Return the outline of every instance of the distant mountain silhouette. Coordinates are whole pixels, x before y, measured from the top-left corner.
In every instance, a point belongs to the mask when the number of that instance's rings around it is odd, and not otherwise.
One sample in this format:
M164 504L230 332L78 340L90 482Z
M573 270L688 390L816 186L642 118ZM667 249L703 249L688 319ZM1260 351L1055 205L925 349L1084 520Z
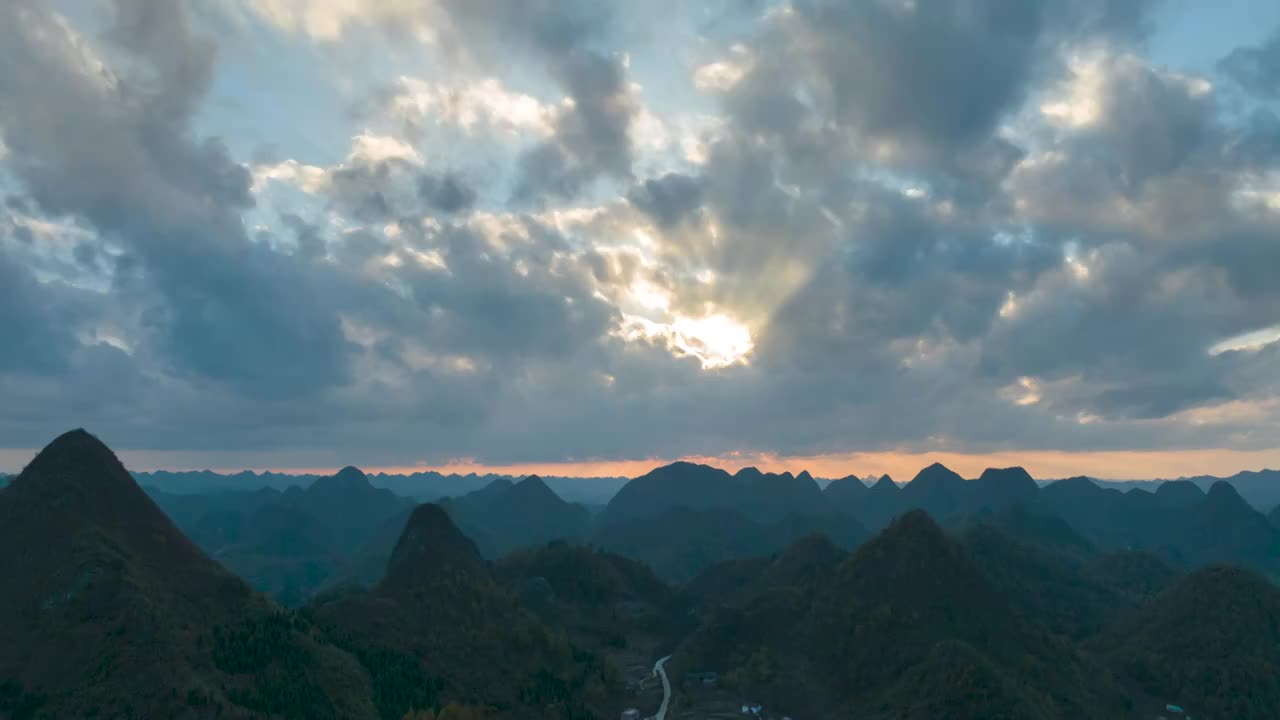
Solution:
M807 472L800 475L763 473L754 468L746 468L731 477L725 470L681 461L656 469L629 482L619 490L599 516L599 525L609 525L651 518L676 507L694 510L732 510L755 522L772 522L792 514L815 514L822 511L822 490Z
M955 512L966 505L964 499L971 488L961 476L940 463L935 463L923 469L908 483L902 487L901 501L906 509L918 509L939 517L943 517Z
M1016 505L1032 503L1037 499L1040 489L1029 473L1021 467L1011 467L999 469L988 468L967 488L972 496L970 507L999 509Z
M1269 513L1268 517L1273 526L1280 528L1280 505L1278 505Z
M312 473L289 473L244 471L235 473L219 473L203 471L158 471L133 473L139 484L163 493L178 495L216 495L228 493L250 492L262 488L282 491L292 486L306 487L322 476ZM377 473L368 477L375 487L388 489L399 495L422 501L437 501L446 497L457 497L480 489L498 479L515 480L508 476L470 473L462 474L426 471L406 474ZM571 501L596 505L604 505L628 479L619 477L544 477L544 481L561 496Z
M1280 571L1280 531L1242 499L1229 483L1218 481L1197 501L1192 491L1180 486L1160 494L1137 489L1126 492L1099 487L1085 477L1054 482L1042 489L1039 506L1061 517L1083 535L1102 548L1146 550L1182 567L1193 568L1212 562L1230 562L1272 573Z
M369 689L353 659L309 635L212 560L183 535L138 486L107 447L83 429L62 435L45 448L0 496L0 572L7 581L0 585L0 622L6 636L0 646L0 685L6 686L7 703L56 717L119 716L168 717L211 713L220 705L225 715L283 714L323 717L373 717ZM243 639L286 659L264 665L246 654Z
M208 552L212 553L240 539L246 517L266 505L276 503L282 498L280 491L266 487L253 491L226 492L207 495L174 494L143 486L146 492L187 536Z
M851 475L832 481L823 490L823 496L827 505L835 511L847 512L863 503L869 491L868 486L856 476Z
M477 542L486 557L497 557L517 549L538 546L555 539L572 540L584 538L589 530L590 514L583 506L565 502L535 474L514 483L506 479L498 479L479 491L442 501L442 505L458 525Z
M1188 507L1198 503L1204 499L1205 493L1200 487L1190 481L1178 480L1161 484L1156 490L1155 495L1166 504L1173 507Z
M182 495L150 489L149 493L168 515L209 554L259 589L285 605L296 606L319 589L333 585L338 579L380 577L394 540L415 503L388 490L374 487L361 470L348 466L332 476L317 476L307 487L291 486L283 492L270 488L203 495ZM398 522L385 548L370 543L393 519ZM354 570L356 563L374 570ZM370 553L381 553L377 559L368 560Z
M343 540L358 539L393 515L414 504L411 500L399 496L384 488L375 488L364 473L356 468L348 466L335 475L317 478L308 488L291 488L284 493L281 502L306 512L331 531L341 536Z

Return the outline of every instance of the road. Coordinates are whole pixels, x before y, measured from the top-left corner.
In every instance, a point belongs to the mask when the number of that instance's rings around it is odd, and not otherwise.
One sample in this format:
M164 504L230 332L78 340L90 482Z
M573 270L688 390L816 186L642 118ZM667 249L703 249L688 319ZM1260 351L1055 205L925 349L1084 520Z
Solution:
M660 676L663 686L664 696L657 714L654 716L655 720L665 720L671 696L671 687L664 666L666 662L670 659L670 655L661 658L654 664L653 675Z

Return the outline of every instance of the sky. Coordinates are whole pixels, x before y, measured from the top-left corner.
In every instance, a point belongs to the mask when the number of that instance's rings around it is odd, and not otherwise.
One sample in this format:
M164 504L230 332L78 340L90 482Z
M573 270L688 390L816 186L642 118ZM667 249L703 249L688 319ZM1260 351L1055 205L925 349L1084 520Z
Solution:
M983 467L1022 464L1039 476L1162 477L1280 467L1280 5L1242 0L792 0L203 0L199 2L8 0L0 10L0 469L16 470L60 431L82 426L99 435L136 468L435 468L616 476L682 457L821 475L905 473L939 458L973 475Z

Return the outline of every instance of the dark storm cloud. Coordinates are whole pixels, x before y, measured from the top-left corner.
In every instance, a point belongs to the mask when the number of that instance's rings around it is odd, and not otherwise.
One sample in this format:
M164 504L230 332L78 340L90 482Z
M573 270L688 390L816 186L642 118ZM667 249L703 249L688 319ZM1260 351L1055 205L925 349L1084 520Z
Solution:
M1267 98L1280 97L1280 30L1273 32L1261 45L1237 48L1219 61L1218 70L1233 80L1246 90L1259 96Z

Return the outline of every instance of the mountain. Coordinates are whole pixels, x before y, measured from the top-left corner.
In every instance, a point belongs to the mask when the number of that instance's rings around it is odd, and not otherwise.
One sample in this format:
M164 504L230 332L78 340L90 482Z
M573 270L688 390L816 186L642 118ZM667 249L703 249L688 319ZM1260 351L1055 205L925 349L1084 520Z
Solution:
M1037 548L1079 559L1093 557L1097 551L1095 546L1059 516L1040 505L1020 503L996 512L986 508L966 518L961 524L962 528L972 523L990 526L1010 538Z
M1034 503L1038 496L1040 488L1028 472L1020 467L1000 468L988 468L966 488L971 496L970 507L999 509L1016 505Z
M618 681L597 657L574 648L563 635L544 624L523 608L513 594L496 583L474 543L463 535L438 504L422 504L413 511L391 556L384 579L370 591L351 591L316 600L308 610L339 644L352 650L373 673L374 693L384 717L399 717L409 708L437 707L448 702L490 707L499 717L588 717ZM394 672L373 672L379 668L394 668Z
M903 486L900 498L903 510L922 510L936 517L944 517L953 513L966 504L964 500L970 489L967 482L958 474L939 463L934 463L920 471L910 482Z
M231 491L208 494L176 494L144 485L144 490L183 532L207 552L212 553L240 539L246 517L267 505L280 502L282 493L274 488L265 487L250 491Z
M823 497L828 506L834 509L842 511L848 508L855 508L864 501L869 491L868 487L861 479L851 475L832 481L823 490Z
M240 492L250 492L263 488L282 491L292 486L308 486L321 476L313 473L290 474L286 473L244 471L232 474L201 471L169 471L137 472L133 475L142 486L175 495L211 495ZM443 474L432 470L407 474L376 473L369 478L375 487L388 489L399 495L423 501L436 501L442 498L460 496L479 489L504 476L489 474ZM543 477L544 481L561 496L572 502L597 505L604 505L628 479L621 477ZM0 473L0 487L5 482Z
M284 504L273 503L260 507L243 520L243 530L236 540L219 548L211 556L256 588L286 606L298 606L347 564L342 548L324 526L304 510Z
M1198 500L1195 491L1180 485L1161 493L1135 489L1126 492L1098 486L1085 477L1054 482L1041 491L1039 506L1056 514L1100 548L1147 550L1180 567L1195 568L1209 563L1229 562L1274 575L1280 572L1280 531L1244 500L1228 482L1218 481Z
M795 716L830 717L835 706L831 689L817 672L813 659L814 629L811 621L814 599L827 593L830 579L848 554L816 533L800 539L771 556L733 560L710 567L687 585L687 591L699 604L699 627L680 644L667 668L678 675L689 672L718 671L727 690Z
M1203 489L1208 489L1218 480L1224 480L1237 489L1250 504L1259 509L1266 509L1280 504L1280 470L1265 469L1260 471L1245 471L1223 478L1205 477L1192 479Z
M1269 513L1268 518L1274 527L1280 528L1280 505L1278 505Z
M1212 563L1232 563L1280 576L1280 531L1243 499L1233 486L1223 480L1213 484L1202 501L1186 508L1179 514L1175 525L1168 528L1168 537L1165 542L1174 561L1192 568Z
M1136 611L1142 601L1126 592L1124 586L1113 585L1105 574L1090 571L1097 556L1068 545L1067 552L1057 552L1045 546L1023 543L1004 533L995 526L983 523L966 530L959 538L967 553L1001 595L1008 600L1011 611L1025 622L1042 625L1053 633L1077 641L1096 635L1120 613Z
M306 512L332 533L345 541L362 539L367 532L377 527L388 518L414 505L413 501L400 496L385 488L375 488L364 473L357 468L348 466L334 475L317 478L307 489L292 487L284 493L281 502Z
M149 488L148 493L183 531L218 561L282 604L295 606L320 589L347 578L371 581L379 578L391 549L414 503L383 488L375 488L363 472L348 466L335 475L317 477L308 487L292 486L282 492L268 486L251 491L232 491L203 494L177 494ZM387 540L387 523L398 522Z
M595 548L556 541L538 548L516 552L497 561L492 569L498 581L518 595L524 604L550 625L564 628L575 642L593 651L604 652L634 643L639 635L660 647L672 647L689 628L689 604L686 597L663 582L644 564Z
M514 477L491 474L443 474L433 471L408 474L376 474L370 478L376 486L388 488L401 495L426 502L435 502L447 497L457 497L474 492L498 480L515 481ZM556 494L570 502L595 505L602 505L607 503L628 478L620 477L551 477L543 476L543 480Z
M377 585L385 575L390 558L415 508L404 510L390 517L367 535L363 542L353 548L345 555L343 567L324 580L320 587L320 592L346 584L367 588Z
M1173 480L1105 480L1089 478L1101 487L1127 492L1134 489L1141 489L1153 493L1158 492L1160 487L1172 483L1191 484L1206 492L1217 482L1226 481L1236 488L1243 498L1256 509L1264 512L1280 503L1280 470L1263 470L1259 471L1246 471L1223 477L1206 475L1180 478Z
M538 546L557 539L572 540L584 538L589 531L590 513L580 505L565 502L538 476L532 475L514 483L504 478L496 480L481 490L460 497L444 500L441 504L467 535L475 539L485 557L497 557L517 549Z
M687 593L707 611L726 608L745 608L757 601L761 594L779 588L809 588L817 586L821 577L831 573L848 554L847 550L836 545L823 534L815 532L800 538L773 555L734 559L716 564L706 569L685 586Z
M1040 551L1005 540L984 539L981 553L950 537L923 511L910 511L849 555L814 537L805 538L770 561L718 566L689 585L703 596L728 597L731 603L720 602L672 658L678 671L702 668L719 669L726 685L787 713L813 716L1002 718L1125 717L1125 700L1108 671L1079 652L1070 640L1046 626L1039 615L1040 572L1059 573L1059 559L1040 560ZM987 571L987 561L1000 565L993 578Z
M82 429L66 433L45 447L0 496L0 573L9 580L0 586L0 625L6 629L0 653L0 711L18 716L25 712L58 717L119 716L165 717L285 715L315 717L374 717L367 680L354 659L325 642L313 628L270 604L204 554L184 536L142 490L105 445Z
M989 469L978 480L968 481L942 464L935 463L923 469L908 483L899 488L888 476L882 477L864 493L855 491L837 499L836 509L857 519L868 528L875 530L886 528L897 516L912 510L923 510L937 518L946 519L985 508L997 509L1034 498L1039 489L1022 468Z
M889 475L883 475L868 488L868 492L859 505L856 498L846 496L845 502L836 509L856 519L869 529L878 531L886 527L902 510L902 489Z
M1189 481L1179 480L1162 483L1155 490L1156 497L1171 507L1187 507L1197 504L1205 498L1205 492L1199 486Z
M652 518L674 508L684 508L692 510L731 510L757 522L772 522L792 514L813 514L820 512L823 504L822 492L817 483L807 472L800 475L763 473L754 468L745 468L732 476L719 468L684 462L677 462L656 469L629 482L619 490L599 516L598 523L603 526Z
M296 485L308 485L320 476L313 474L288 474L284 473L244 471L233 473L217 473L209 470L189 471L162 471L136 472L132 475L138 483L147 488L174 495L213 495L227 493L250 493L264 488L280 491Z
M1280 700L1280 590L1261 577L1241 569L1217 566L1199 570L1182 579L1125 622L1119 623L1096 644L1124 676L1160 702L1181 705L1191 717L1247 719L1274 718Z
M708 567L728 560L773 554L798 539L814 532L821 532L843 547L853 548L870 535L856 520L840 515L790 515L769 524L753 521L736 512L724 510L693 510L685 508L672 508L654 517L599 527L592 536L593 542L610 551L647 564L661 577L672 582L682 582L692 579Z
M937 694L928 701L952 717L1033 717L1038 703L1046 703L1053 715L1093 717L1111 716L1120 702L1113 689L1095 680L1101 672L1032 619L1023 618L1008 594L989 578L963 545L949 538L927 514L914 510L897 519L885 532L856 551L837 571L831 585L815 611L817 656L844 704L882 708L881 716L896 718L919 699L913 677L930 681L926 686ZM957 680L958 684L936 682L939 671ZM969 672L948 668L948 662L960 662ZM901 708L886 712L883 705Z
M740 469L733 477L735 484L732 491L739 496L734 509L757 521L768 522L795 515L813 515L823 512L824 506L822 489L808 472L804 471L794 476L790 473L764 473L753 467Z
M487 568L474 543L455 526L441 506L434 504L418 505L410 516L390 557L385 576L377 588L392 594L406 594L451 578L477 579L487 577Z

